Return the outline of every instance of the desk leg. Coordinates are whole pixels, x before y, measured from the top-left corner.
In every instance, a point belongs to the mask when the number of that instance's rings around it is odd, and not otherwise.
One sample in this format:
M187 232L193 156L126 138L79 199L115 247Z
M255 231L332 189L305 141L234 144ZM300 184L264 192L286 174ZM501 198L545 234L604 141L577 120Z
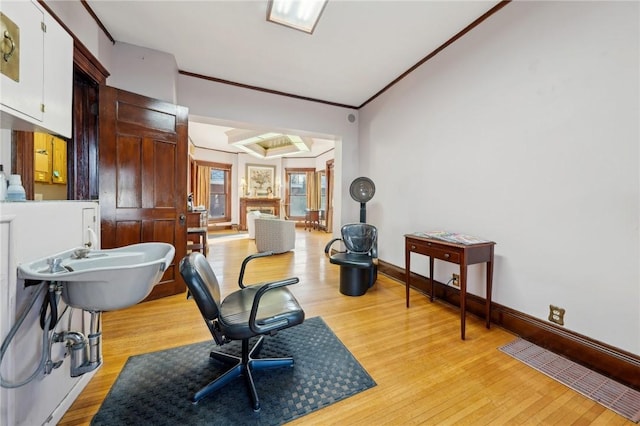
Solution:
M493 268L494 248L495 247L491 246L490 253L490 259L487 263L486 268L486 305L485 309L486 321L486 328L490 330L491 314L492 285Z
M467 273L467 268L466 264L460 264L460 296L461 334L461 339L465 341L466 305L466 295Z
M429 258L429 271L430 291L430 302L433 302L434 298L434 278L433 280L434 274L434 259L431 255Z
M406 296L406 307L409 308L410 292L410 273L411 275L410 266L410 251L407 246L405 249L405 274Z

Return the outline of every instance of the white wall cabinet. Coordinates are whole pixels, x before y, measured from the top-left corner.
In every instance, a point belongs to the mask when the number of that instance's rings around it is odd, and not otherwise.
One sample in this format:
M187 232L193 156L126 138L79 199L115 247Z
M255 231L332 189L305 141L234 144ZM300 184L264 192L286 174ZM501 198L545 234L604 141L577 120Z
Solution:
M34 1L3 1L0 6L3 14L16 24L19 29L19 35L12 36L18 41L15 51L20 55L9 60L19 60L19 77L18 82L5 75L0 75L0 124L2 128L29 131L43 131L71 138L73 75L73 39L51 16Z

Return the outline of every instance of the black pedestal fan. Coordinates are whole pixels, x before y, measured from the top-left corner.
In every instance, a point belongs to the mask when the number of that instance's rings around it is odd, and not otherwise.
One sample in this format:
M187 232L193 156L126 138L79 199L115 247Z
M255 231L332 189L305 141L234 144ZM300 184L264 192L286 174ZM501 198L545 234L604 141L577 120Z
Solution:
M351 183L350 188L350 194L352 198L356 201L360 203L360 223L366 223L366 203L372 199L375 193L375 186L372 180L366 177L358 177Z

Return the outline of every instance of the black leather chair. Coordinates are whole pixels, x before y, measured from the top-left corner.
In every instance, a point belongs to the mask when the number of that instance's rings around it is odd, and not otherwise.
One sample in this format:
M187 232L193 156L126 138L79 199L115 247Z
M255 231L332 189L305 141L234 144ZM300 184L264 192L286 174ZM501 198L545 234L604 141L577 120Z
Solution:
M365 294L368 289L373 286L377 278L377 227L364 223L354 223L341 226L341 232L342 238L334 238L325 246L325 254L329 257L330 263L340 265L340 293L351 296L359 296ZM332 245L339 241L344 244L346 251L340 251L331 254Z
M274 335L280 330L300 324L304 321L305 314L296 299L285 286L298 283L299 278L290 278L282 280L252 285L244 285L243 278L247 264L253 259L274 254L269 252L255 254L248 257L243 261L238 281L240 289L221 299L219 284L209 263L202 253L193 252L180 261L180 272L187 285L190 295L195 301L217 345L222 345L231 341L240 340L242 345L241 357L229 355L215 350L210 353L211 358L233 365L228 371L195 393L191 399L195 403L213 392L218 390L239 376L244 376L251 398L253 411L260 411L260 403L252 376L252 371L270 368L293 366L293 357L256 359L263 344L265 335ZM253 347L249 348L249 339L255 336L261 336Z

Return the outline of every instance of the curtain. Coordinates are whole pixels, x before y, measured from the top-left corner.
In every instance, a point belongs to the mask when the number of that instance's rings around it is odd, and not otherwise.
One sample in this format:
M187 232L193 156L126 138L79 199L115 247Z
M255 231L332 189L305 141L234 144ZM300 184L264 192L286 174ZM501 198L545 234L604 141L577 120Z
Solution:
M306 173L307 189L307 209L314 210L318 210L319 208L318 200L319 196L318 191L316 180L316 174L313 170Z
M195 184L195 188L193 189L194 195L194 206L204 206L208 210L210 202L209 203L210 193L209 189L210 179L210 167L206 166L202 166L198 165L196 169Z

